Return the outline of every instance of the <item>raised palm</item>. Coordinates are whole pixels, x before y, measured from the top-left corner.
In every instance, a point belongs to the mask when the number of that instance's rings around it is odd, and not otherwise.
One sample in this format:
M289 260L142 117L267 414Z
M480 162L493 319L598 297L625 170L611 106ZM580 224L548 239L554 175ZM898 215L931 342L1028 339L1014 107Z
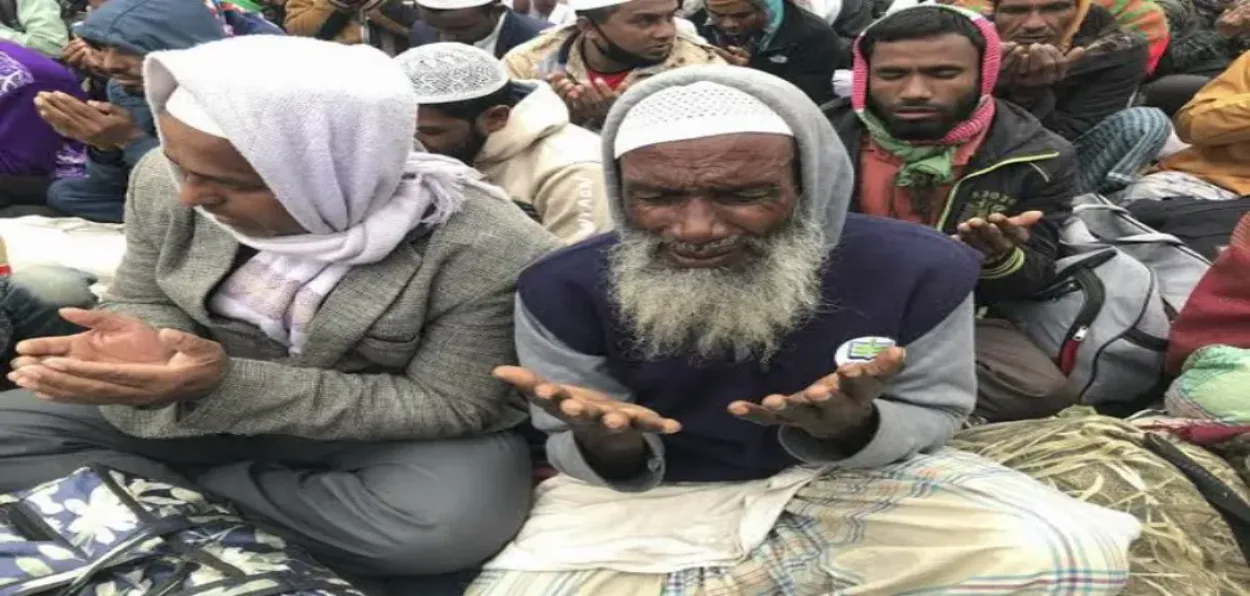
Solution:
M110 363L166 363L175 355L175 351L167 347L160 341L157 330L137 318L108 312L76 309L62 309L61 316L71 323L88 328L84 332L67 336L42 338L24 341L16 347L19 357L43 358L57 356L87 361Z

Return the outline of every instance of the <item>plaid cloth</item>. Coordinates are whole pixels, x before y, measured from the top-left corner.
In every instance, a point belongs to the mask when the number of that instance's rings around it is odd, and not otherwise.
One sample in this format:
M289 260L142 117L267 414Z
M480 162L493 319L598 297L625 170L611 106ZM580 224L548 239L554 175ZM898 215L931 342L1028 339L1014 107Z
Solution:
M767 538L746 560L732 567L691 569L664 575L634 574L603 570L568 572L513 572L488 569L465 594L476 596L609 596L640 595L686 596L801 596L835 594L946 595L1000 593L1116 595L1128 580L1128 549L1141 527L1132 517L1076 501L1022 474L971 454L948 449L875 470L840 470L821 476L796 494Z
M1145 170L1156 158L1167 141L1172 129L1171 121L1163 112L1155 108L1135 107L1122 110L1108 117L1077 138L1074 144L1077 150L1082 188L1088 192L1108 193L1124 188L1135 182Z

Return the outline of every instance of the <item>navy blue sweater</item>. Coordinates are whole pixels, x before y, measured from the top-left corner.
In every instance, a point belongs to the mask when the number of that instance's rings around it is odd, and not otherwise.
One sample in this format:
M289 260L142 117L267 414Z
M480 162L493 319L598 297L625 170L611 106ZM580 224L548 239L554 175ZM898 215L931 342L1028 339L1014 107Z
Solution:
M838 246L832 251L822 276L826 307L784 341L781 351L765 366L758 362L693 362L683 357L643 362L628 351L631 342L608 299L607 252L616 242L616 235L604 235L553 253L523 273L517 285L522 312L564 347L583 355L601 359L610 377L628 389L637 403L683 423L682 432L662 437L667 468L665 481L730 481L765 478L801 461L779 441L778 429L747 423L725 412L727 405L736 400L758 401L771 393L795 393L836 369L834 355L840 345L852 339L873 336L888 337L905 347L935 329L968 299L979 277L980 259L975 251L928 228L854 213L848 217ZM518 342L545 340L523 337L518 326ZM525 362L521 364L543 370L543 363ZM566 370L571 363L546 363Z

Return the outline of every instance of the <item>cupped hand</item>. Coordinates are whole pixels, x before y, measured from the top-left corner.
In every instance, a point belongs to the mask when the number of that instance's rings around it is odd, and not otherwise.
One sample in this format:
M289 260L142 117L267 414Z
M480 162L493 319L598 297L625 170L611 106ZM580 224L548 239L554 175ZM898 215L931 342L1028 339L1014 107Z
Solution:
M874 401L883 395L891 379L903 369L906 351L898 347L891 347L879 353L872 361L849 363L841 366L833 373L820 379L804 390L791 395L776 394L767 396L758 404L747 401L735 401L728 406L729 413L739 418L762 425L779 425L796 427L817 438L837 440L856 435L873 419L875 410Z
M522 367L505 366L494 369L495 377L515 387L525 395L532 404L567 424L574 433L598 435L636 432L643 433L673 434L680 431L681 424L644 407L614 399L598 391L571 385L553 383L545 380L534 372Z

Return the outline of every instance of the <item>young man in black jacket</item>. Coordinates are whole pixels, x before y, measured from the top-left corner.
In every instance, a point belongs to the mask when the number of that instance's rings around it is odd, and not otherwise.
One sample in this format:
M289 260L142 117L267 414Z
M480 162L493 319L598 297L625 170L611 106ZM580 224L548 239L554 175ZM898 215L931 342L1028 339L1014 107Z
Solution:
M798 7L790 0L706 0L702 9L691 17L701 35L717 48L726 62L763 71L788 81L798 87L816 103L820 104L833 99L832 77L835 70L849 67L850 62L846 44L833 28L821 18Z
M1066 140L1047 130L1025 110L991 96L998 73L994 66L999 43L993 27L985 18L965 10L939 5L923 5L899 11L869 27L855 46L855 76L866 78L850 99L829 104L825 110L856 165L857 188L851 203L855 211L933 226L980 250L985 259L975 297L981 306L1030 297L1053 281L1059 228L1070 213L1070 201L1078 192L1074 150ZM1055 365L1019 331L1003 320L982 319L976 328L979 396L976 415L993 422L1051 415L1071 403L1065 379Z

